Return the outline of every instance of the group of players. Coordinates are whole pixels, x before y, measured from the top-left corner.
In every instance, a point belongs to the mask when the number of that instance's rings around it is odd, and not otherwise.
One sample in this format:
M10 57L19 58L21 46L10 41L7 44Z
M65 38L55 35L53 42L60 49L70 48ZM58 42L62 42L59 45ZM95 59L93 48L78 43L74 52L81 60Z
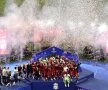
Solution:
M64 83L70 83L70 79L71 81L73 77L77 78L75 79L78 80L78 69L79 65L77 64L72 60L70 60L62 56L61 57L59 56L51 57L53 56L43 59L41 58L35 62L30 62L26 64L16 66L14 69L14 70L12 73L9 69L9 66L8 68L4 67L5 68L0 68L0 73L1 71L0 77L0 81L2 85L6 84L7 86L12 84L13 82L14 84L22 79L26 79L31 78L35 79L52 80L63 79L64 81ZM12 74L13 72L13 76Z

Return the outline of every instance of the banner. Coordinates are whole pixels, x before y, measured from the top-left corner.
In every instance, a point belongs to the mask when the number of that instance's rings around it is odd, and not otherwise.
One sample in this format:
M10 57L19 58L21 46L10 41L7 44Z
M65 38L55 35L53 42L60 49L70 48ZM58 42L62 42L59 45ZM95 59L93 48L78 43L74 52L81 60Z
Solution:
M65 58L68 58L70 60L74 60L77 64L78 60L77 55L75 54L69 53L71 52L66 52L63 50L59 48L55 47L50 47L52 48L49 48L45 50L43 50L43 51L33 55L32 58L32 62L34 62L40 58L44 58L50 55L55 54L61 56L65 56Z

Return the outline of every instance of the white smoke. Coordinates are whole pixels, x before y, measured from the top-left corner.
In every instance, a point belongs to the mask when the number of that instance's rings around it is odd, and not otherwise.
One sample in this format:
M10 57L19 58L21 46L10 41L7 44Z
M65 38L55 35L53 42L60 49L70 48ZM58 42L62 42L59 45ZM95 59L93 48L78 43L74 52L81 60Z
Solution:
M46 2L44 6L41 10L38 7L38 2L37 4L36 0L25 0L21 6L19 7L15 4L13 0L7 0L7 3L5 11L5 16L1 17L0 20L0 26L3 27L1 26L5 27L8 33L8 46L9 44L11 48L15 48L19 49L19 47L23 47L24 48L27 43L31 41L35 41L33 40L34 36L33 35L34 31L39 33L40 34L36 36L35 39L37 38L38 43L43 44L42 42L45 40L49 41L49 42L53 47L53 45L61 47L66 48L66 49L70 47L80 51L81 48L83 48L88 45L93 45L91 46L97 47L101 45L105 44L104 46L105 48L106 42L101 40L101 43L100 43L96 40L101 39L104 37L99 38L101 37L98 35L101 35L100 31L103 31L102 25L104 24L102 23L106 23L106 28L107 26L107 22L108 14L107 9L108 5L105 3L108 1L96 0L49 0L47 1L45 0ZM104 39L105 40L107 40L108 39Z

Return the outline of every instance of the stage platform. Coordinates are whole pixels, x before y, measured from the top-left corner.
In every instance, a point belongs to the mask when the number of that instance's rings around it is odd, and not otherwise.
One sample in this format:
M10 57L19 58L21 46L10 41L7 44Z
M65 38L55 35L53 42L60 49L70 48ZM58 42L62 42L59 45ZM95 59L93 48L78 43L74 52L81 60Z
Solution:
M33 80L31 79L23 80L19 83L18 83L15 85L10 87L2 86L1 85L1 90L54 90L53 87L54 89L54 84L57 83L58 84L58 88L60 88L56 90L77 90L82 88L84 88L76 85L80 85L78 84L83 83L87 81L92 78L94 78L94 74L92 72L82 68L82 72L79 73L79 77L80 75L79 80L80 81L76 82L76 79L72 79L74 80L70 83L70 87L65 87L63 81L64 80L55 80L51 81L51 80L46 81L40 80ZM87 89L82 89L85 90L89 90Z
M9 86L0 86L0 90L32 90L31 87L31 85L23 82L21 81L22 82L15 84L17 85Z
M86 81L77 85L78 87L82 87L90 90L108 90L108 82L106 81L100 80L93 78L95 79L91 79L88 81ZM106 79L107 79L107 78L106 77Z
M84 82L92 78L94 78L94 73L83 68L82 67L82 72L79 73L79 82L76 84L79 84ZM76 82L76 81L75 80L75 82Z

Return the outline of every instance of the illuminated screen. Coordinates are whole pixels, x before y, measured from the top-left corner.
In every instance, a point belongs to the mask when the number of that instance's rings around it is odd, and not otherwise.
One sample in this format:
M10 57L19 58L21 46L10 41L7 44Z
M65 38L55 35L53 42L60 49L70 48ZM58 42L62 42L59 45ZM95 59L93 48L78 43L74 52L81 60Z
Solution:
M7 45L7 35L5 30L1 30L0 28L0 55L8 54Z

